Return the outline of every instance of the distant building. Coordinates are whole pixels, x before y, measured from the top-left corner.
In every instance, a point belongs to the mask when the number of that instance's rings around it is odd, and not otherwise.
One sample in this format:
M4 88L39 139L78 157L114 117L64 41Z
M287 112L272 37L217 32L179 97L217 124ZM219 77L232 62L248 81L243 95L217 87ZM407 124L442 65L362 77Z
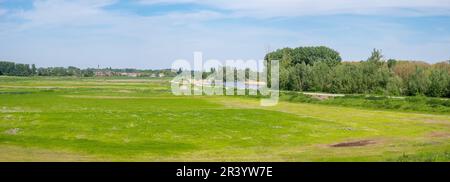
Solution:
M166 75L163 73L159 73L159 77L164 77Z
M119 74L122 76L135 77L141 76L141 73L133 73L123 72Z
M95 76L100 77L107 77L114 76L114 72L106 70L99 70L95 71Z

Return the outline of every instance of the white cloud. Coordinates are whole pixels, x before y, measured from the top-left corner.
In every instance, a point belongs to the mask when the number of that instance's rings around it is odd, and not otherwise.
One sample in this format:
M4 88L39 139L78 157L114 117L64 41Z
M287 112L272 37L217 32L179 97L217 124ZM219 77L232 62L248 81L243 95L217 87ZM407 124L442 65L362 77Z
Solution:
M416 16L439 15L443 14L448 15L450 14L450 1L446 0L244 0L246 1L238 0L169 0L165 1L159 0L138 0L138 2L145 4L162 4L192 3L196 4L205 5L217 8L231 10L236 14L242 16L265 17L290 16L315 15L338 14L374 14L410 16Z
M68 22L74 24L84 21L87 23L91 22L91 18L98 19L96 18L104 16L105 12L100 8L115 2L115 0L82 0L78 1L56 0L38 0L33 3L34 8L32 10L20 11L17 15L22 18L29 21L35 25L52 24L56 24Z
M390 8L406 8L405 3L395 4L403 1L389 3L383 0L372 6L366 5L368 0L349 0L347 4L339 4L344 1L326 1L326 7L312 1L295 1L283 0L277 1L259 0L238 1L234 0L222 1L171 0L167 1L140 1L151 5L157 3L201 3L208 6L230 10L231 14L205 9L194 11L174 11L151 16L143 16L125 11L110 11L103 8L116 2L112 0L37 0L31 10L11 11L7 14L27 21L9 22L5 24L0 23L0 42L10 42L0 46L0 59L7 59L27 63L36 63L41 66L94 66L131 67L162 68L170 66L171 61L178 59L192 59L192 51L204 51L205 58L228 59L262 59L268 44L274 49L289 46L326 45L337 49L342 53L344 58L351 56L352 60L364 59L372 48L401 48L400 52L392 50L392 55L400 58L411 50L415 50L416 56L431 55L418 49L423 45L417 45L414 49L399 39L408 31L408 27L398 27L387 22L369 21L361 21L357 26L353 21L340 27L326 26L314 31L307 28L295 30L285 27L263 26L244 24L237 19L238 24L228 23L221 24L221 18L244 16L261 17L314 15L332 13L346 13L354 11L351 7L360 7L360 14L383 9L387 11ZM438 5L430 3L435 1L419 1L426 4L413 3L418 1L410 1L410 7L423 7L434 8ZM448 53L448 46L440 44L428 46L442 46L439 52L433 52L435 58ZM344 31L329 30L343 27L353 31ZM209 20L218 20L215 25L205 24ZM388 39L382 39L386 35L391 35ZM354 32L359 32L360 36L355 36ZM444 8L449 6L439 5Z
M148 21L152 20L161 21L169 21L173 24L186 24L209 20L224 18L236 18L244 16L259 18L286 16L319 15L336 14L371 14L394 15L422 16L425 15L450 15L450 0L398 0L394 1L388 0L282 0L248 0L244 1L232 0L137 0L138 3L151 5L158 4L194 3L231 11L231 13L224 13L206 9L187 12L167 12L167 14L146 17L129 14L122 14L110 12L103 9L103 7L113 4L119 0L37 0L33 2L34 9L30 10L16 12L17 16L29 21L27 26L46 25L56 24L57 25L68 25L72 26L81 25L117 24L117 21ZM0 9L0 16L8 11Z
M242 28L237 27L232 30L241 32L241 36L226 29L207 27L202 24L204 21L221 18L222 14L217 12L204 10L193 12L171 12L166 14L153 16L141 16L131 13L116 11L108 11L102 8L114 1L75 1L49 0L47 1L36 1L32 9L19 11L15 16L25 20L17 22L4 31L0 31L0 42L13 42L7 46L0 45L0 58L35 63L44 66L63 66L68 64L78 66L86 66L106 65L116 67L143 67L164 68L170 66L171 61L181 58L190 59L193 51L205 51L205 55L217 58L232 52L248 53L253 50L238 49L237 47L245 45L249 46L254 44L254 40L260 39L260 37L249 38L248 34L242 34ZM250 40L246 44L233 45L244 39ZM245 31L254 33L263 30L255 29ZM251 55L264 55L259 53Z
M202 1L194 0L138 0L136 1L142 4L172 4L189 3L199 3Z
M72 27L83 26L121 26L124 24L131 25L132 27L141 26L145 24L152 24L153 28L166 25L174 25L194 23L209 20L221 18L223 17L221 13L207 10L203 10L192 12L169 12L165 14L152 16L141 16L130 13L109 11L102 9L106 6L114 4L118 0L80 0L76 1L66 0L38 0L33 3L33 8L29 10L14 11L14 16L28 21L20 27L23 29L27 29L38 26L44 27L45 26L68 26ZM154 26L156 24L159 26Z
M5 9L0 9L0 16L7 14L8 11Z

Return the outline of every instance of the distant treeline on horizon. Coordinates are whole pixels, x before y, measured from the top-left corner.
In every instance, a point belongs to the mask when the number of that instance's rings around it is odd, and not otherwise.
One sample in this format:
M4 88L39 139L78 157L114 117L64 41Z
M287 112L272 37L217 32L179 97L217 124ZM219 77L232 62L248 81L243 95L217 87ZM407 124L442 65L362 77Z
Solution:
M368 60L357 62L343 62L339 53L333 49L323 46L317 47L308 47L286 48L281 49L268 53L265 57L265 65L269 64L270 60L280 60L280 78L279 89L289 91L301 91L335 93L352 94L368 94L399 95L411 96L422 95L434 97L450 97L450 60L432 64L419 61L400 61L393 59L384 59L381 51L374 49ZM38 68L35 65L21 64L10 62L0 61L0 75L17 76L75 76L82 77L105 76L157 77L172 77L183 72L181 69L177 70L166 69L160 70L118 69L107 68L99 69L87 68L89 69L81 69L71 66L66 68L62 67ZM212 69L207 72L202 72L202 78L206 78L218 70ZM237 76L238 69L234 69L233 73L228 73L224 72L224 76L234 75L235 80L239 79ZM245 69L245 79L247 79L251 70ZM191 75L195 72L191 70ZM267 70L269 74L271 70Z
M100 68L93 68L81 69L73 66L65 67L42 67L38 68L33 64L24 64L6 61L0 61L0 75L11 76L71 76L82 77L105 76L121 76L144 77L161 77L162 75L167 76L173 76L177 73L173 73L170 69L165 69L153 70L125 68L126 69Z

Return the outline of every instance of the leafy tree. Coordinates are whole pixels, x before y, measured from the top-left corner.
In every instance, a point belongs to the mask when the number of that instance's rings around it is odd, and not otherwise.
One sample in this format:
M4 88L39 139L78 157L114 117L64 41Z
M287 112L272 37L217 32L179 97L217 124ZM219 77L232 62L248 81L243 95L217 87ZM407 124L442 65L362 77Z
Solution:
M335 68L333 74L333 78L330 91L333 93L359 93L363 92L363 85L362 87L363 79L363 73L360 64L341 64Z
M31 64L33 65L31 67L32 75L36 75L37 74L37 70L35 64Z
M289 90L290 90L291 86L292 83L290 82L289 78L291 75L291 69L284 67L280 67L279 77L280 85L279 84L280 89Z
M71 66L69 66L66 71L66 75L69 76L80 76L81 74L81 70L79 68Z
M311 82L311 91L328 92L330 89L331 81L332 79L331 74L332 70L326 63L322 62L318 62L312 66L311 75L312 79Z
M269 53L265 56L265 65L266 71L270 73L270 66L268 66L271 60L280 60L280 88L287 90L322 90L329 83L325 83L326 78L322 79L311 75L313 73L316 75L312 70L312 66L319 64L315 69L322 72L328 72L329 68L340 64L341 60L339 53L329 48L322 46L318 47L309 47L287 48L279 49L276 51ZM318 86L314 83L320 84Z
M419 67L416 67L416 69L415 73L411 75L407 83L407 94L410 95L424 95L427 91L428 86L429 84L429 80L424 69Z
M437 69L432 69L429 78L430 84L427 90L427 95L429 96L438 97L445 96L445 95L447 91L449 75L445 70Z
M31 70L28 64L15 64L14 73L15 76L30 76L31 74Z
M368 62L381 63L383 62L383 58L384 56L382 54L381 50L375 49L374 48L371 55L367 60Z
M334 66L339 64L342 60L338 52L330 48L323 46L319 46L317 47L298 47L293 49L291 48L284 48L270 53L265 56L265 60L280 60L282 67L293 66L304 63L307 65L312 65L318 62L324 62L330 66Z
M387 95L396 95L396 96L404 94L403 93L403 80L398 76L397 76L393 75L395 76L389 77L388 82L386 88Z
M12 62L0 61L0 74L3 75L14 76L16 74L15 67L15 63Z
M81 76L84 77L91 77L95 76L94 70L92 69L84 69L86 70L81 70Z
M392 70L395 66L397 62L395 59L389 59L387 62L387 63L389 70Z

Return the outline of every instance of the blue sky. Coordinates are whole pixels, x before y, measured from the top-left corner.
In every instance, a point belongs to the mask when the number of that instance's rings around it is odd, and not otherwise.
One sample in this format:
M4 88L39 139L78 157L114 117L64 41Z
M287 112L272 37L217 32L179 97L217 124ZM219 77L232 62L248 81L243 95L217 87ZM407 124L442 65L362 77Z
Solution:
M431 63L450 59L450 0L260 0L128 0L0 0L0 59L24 63L34 63L40 66L68 66L89 67L144 68L169 68L172 62L178 59L193 60L193 51L202 51L205 59L216 59L224 61L228 59L262 59L267 50L289 47L325 45L339 51L344 60L355 61L366 59L373 48L382 49L386 58L421 60Z

